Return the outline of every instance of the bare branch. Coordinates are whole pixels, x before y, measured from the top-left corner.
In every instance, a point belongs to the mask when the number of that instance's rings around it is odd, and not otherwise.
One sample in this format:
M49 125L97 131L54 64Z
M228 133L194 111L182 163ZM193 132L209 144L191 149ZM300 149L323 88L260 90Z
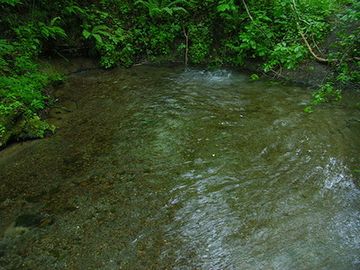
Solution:
M252 16L245 1L246 0L242 0L242 2L248 15L252 22L253 21L254 21Z
M298 21L299 19L299 15L297 9L295 0L292 0L292 8L294 11L297 18L296 22L299 33L301 36L304 42L312 56L318 61L322 63L328 63L331 61L328 59L324 58L317 55L316 54L311 47L305 36L305 35L302 30Z
M315 53L308 42L304 34L300 29L299 32L299 33L301 36L309 51L316 60L323 63L327 63L331 61L328 59L323 58L315 54Z
M189 66L188 65L188 58L189 44L189 40L188 33L186 31L185 27L183 27L183 32L185 39L185 67Z

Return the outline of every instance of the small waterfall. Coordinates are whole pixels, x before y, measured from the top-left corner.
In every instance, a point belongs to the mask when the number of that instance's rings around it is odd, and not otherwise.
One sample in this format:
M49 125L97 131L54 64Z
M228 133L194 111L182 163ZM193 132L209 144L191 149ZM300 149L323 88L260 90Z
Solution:
M178 76L175 80L176 82L181 83L197 83L214 86L220 85L226 85L232 83L234 79L234 77L231 71L223 69L211 71L207 70L186 69L185 71Z

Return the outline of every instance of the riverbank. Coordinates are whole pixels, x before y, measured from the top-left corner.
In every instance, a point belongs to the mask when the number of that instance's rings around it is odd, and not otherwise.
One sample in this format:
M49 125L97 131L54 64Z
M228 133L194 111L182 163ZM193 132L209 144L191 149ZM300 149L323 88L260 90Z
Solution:
M334 71L328 66L320 64L315 61L308 60L301 64L294 70L287 70L274 74L270 73L266 74L262 72L261 64L254 62L249 62L244 66L247 68L230 68L230 69L242 71L250 74L256 74L262 77L275 79L281 81L303 86L308 87L313 90L320 86L328 77L333 75ZM73 74L88 72L92 70L101 69L95 59L86 57L72 57L68 59L60 58L44 59L39 62L40 70L47 70L51 69L53 73L61 74L65 81L60 83L66 83L67 77ZM10 114L9 117L3 121L7 128L0 138L0 149L5 147L8 142L14 142L37 138L35 131L28 130L24 129L25 121L22 117L16 119ZM49 101L46 109L40 113L42 119L52 118L55 110L57 114L65 113L68 110L73 110L74 105L64 106L58 106L58 97L55 93L59 83L54 85L49 85L44 89ZM178 61L174 62L170 62L166 60L153 62L145 61L144 65L184 67L184 64ZM51 135L50 129L45 136ZM143 64L139 62L136 66Z
M257 1L236 3L232 1L208 1L202 2L180 1L137 1L133 2L109 1L85 3L80 1L71 2L59 1L55 7L47 0L42 0L31 4L13 0L0 3L0 84L0 148L5 146L8 141L16 141L45 137L54 132L55 127L47 124L43 119L49 107L56 106L56 98L46 94L52 92L51 87L64 79L59 75L44 69L39 58L52 56L61 57L63 62L61 69L67 74L94 69L98 65L105 69L117 67L129 67L142 63L164 63L164 59L171 59L190 67L201 65L214 68L231 66L236 70L242 68L251 69L255 80L261 74L279 79L285 79L306 85L321 86L306 111L312 111L311 105L341 99L340 89L357 84L360 80L357 62L358 56L358 16L360 7L356 1L309 1L305 3L294 1L266 3ZM78 63L71 59L75 56L87 56L98 61L96 66L92 63ZM331 65L333 69L314 62L310 59Z

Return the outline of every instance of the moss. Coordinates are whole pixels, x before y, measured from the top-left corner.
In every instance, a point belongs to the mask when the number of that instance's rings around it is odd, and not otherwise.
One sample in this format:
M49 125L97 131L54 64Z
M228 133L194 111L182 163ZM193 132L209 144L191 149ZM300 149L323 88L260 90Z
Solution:
M1 117L0 122L0 148L4 147L9 142L12 140L23 140L32 139L43 138L49 134L54 133L56 127L52 125L43 120L37 115L33 114L34 115L21 115L14 118L14 115L5 117Z
M45 121L35 114L29 117L26 117L21 125L21 131L18 136L21 139L30 139L43 138L49 133L53 133L55 130L55 126L51 125Z

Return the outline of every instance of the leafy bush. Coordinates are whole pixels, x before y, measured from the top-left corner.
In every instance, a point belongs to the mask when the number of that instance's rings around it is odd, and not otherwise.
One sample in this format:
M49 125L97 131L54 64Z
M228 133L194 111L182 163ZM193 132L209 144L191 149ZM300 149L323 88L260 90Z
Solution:
M342 96L341 95L341 90L335 88L332 83L327 83L323 85L318 89L318 90L313 93L311 104L306 107L305 107L304 111L309 113L314 111L313 110L313 106L318 105L324 103L335 102L341 100Z
M209 27L208 25L210 24L203 23L200 23L196 24L191 24L188 28L189 36L191 43L189 50L189 54L191 63L198 64L204 62L207 57L209 56L212 43L211 32Z
M58 75L49 74L39 71L38 65L34 62L41 50L42 42L46 40L66 37L64 30L58 25L60 18L54 18L47 23L43 22L24 22L20 21L20 24L12 28L13 36L12 40L0 36L0 147L12 136L11 132L16 122L22 122L20 130L16 131L17 138L26 137L30 138L43 137L47 130L54 131L53 127L41 120L37 113L45 108L46 104L47 98L42 91L51 81L59 79Z
M150 16L154 18L157 17L167 16L171 16L175 13L180 12L187 13L186 9L180 6L177 5L182 4L188 5L188 1L184 0L173 0L175 1L167 0L139 0L134 3L142 5L147 8Z
M84 9L82 13L83 19L82 29L83 28L82 34L84 38L93 42L96 50L101 55L100 63L103 67L108 68L115 66L116 64L121 63L127 66L132 64L133 51L131 45L128 41L128 36L122 26L120 21L112 15L110 13L96 9L97 8L94 6Z

